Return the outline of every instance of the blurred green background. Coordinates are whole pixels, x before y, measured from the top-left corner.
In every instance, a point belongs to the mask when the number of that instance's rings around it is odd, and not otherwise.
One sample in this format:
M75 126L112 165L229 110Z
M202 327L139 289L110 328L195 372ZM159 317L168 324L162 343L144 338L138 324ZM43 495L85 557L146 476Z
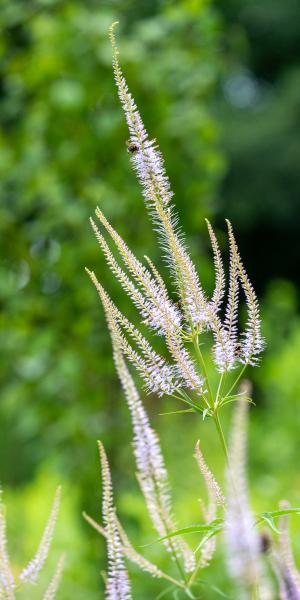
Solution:
M83 510L100 517L101 489L96 440L102 438L110 458L119 512L137 547L154 539L135 480L129 415L112 364L110 342L98 298L83 269L87 265L95 270L121 308L132 316L134 310L108 272L87 221L97 203L141 258L145 252L160 266L159 250L146 215L138 185L130 168L125 142L128 137L113 81L108 26L117 19L122 66L151 136L157 138L164 154L177 205L190 248L207 289L211 289L213 274L204 217L212 219L226 255L225 216L232 220L249 274L260 296L267 347L261 367L253 371L255 409L251 409L249 462L253 505L256 510L275 510L279 498L288 498L295 507L300 505L299 441L300 421L299 399L300 325L299 313L300 205L300 3L296 0L142 0L67 0L3 0L0 4L1 41L0 224L1 395L0 480L5 491L11 554L17 570L34 551L57 484L63 484L63 500L50 569L60 548L68 552L67 566L59 599L102 598L101 570L105 567L105 544L80 516ZM199 435L209 462L222 479L223 461L210 424L198 422L195 416L163 417L158 414L174 404L148 396L145 401L155 428L159 431L170 472L179 524L184 525L200 520L198 500L204 490L192 454ZM155 598L162 585L131 569L136 599ZM221 556L203 578L222 584ZM154 558L161 553L156 545L146 552ZM216 593L204 588L203 597L214 598ZM295 537L295 547L300 561L300 540ZM295 532L300 527L295 516Z

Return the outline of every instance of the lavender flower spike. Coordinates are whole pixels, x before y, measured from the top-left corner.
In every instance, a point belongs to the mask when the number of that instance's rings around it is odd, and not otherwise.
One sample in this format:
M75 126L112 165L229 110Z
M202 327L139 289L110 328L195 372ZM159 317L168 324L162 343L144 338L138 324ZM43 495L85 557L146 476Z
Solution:
M234 264L236 265L238 276L245 294L248 312L248 316L245 333L243 333L242 350L242 362L253 365L257 364L257 356L261 353L264 348L264 340L261 333L261 327L258 301L255 292L246 272L242 262L234 236L231 224L227 219L230 244Z
M205 522L208 523L217 517L217 506L221 505L224 509L225 505L225 498L220 487L205 460L200 447L200 441L198 441L195 450L195 455L200 471L203 476L206 485L208 498L208 503L206 507L202 502L202 509L204 516ZM201 559L200 566L203 568L209 564L214 554L216 546L216 540L214 536L213 538L208 539L201 549Z
M142 290L144 295L142 309L146 311L145 322L159 332L157 333L163 333L167 325L167 321L172 322L172 326L180 327L182 317L179 310L175 304L170 299L166 287L162 281L155 280L150 272L134 255L120 235L116 232L107 220L100 209L96 208L96 214L100 221L112 238L126 266L133 277ZM99 231L92 220L91 222L100 244L103 246Z
M215 501L216 504L224 508L226 503L225 497L219 485L210 469L207 464L205 460L202 452L200 446L200 441L198 440L195 450L195 457L206 484L207 489L209 498Z
M64 566L65 558L63 554L59 559L53 576L43 597L43 600L54 600L56 596L56 593L58 589L60 582Z
M212 227L208 219L205 219L207 226L209 234L214 257L215 273L215 287L211 301L212 308L218 312L220 309L223 299L225 291L225 276L222 258L220 250L216 236Z
M120 537L116 523L115 512L113 501L112 483L111 478L108 460L103 445L99 442L99 449L101 464L103 487L103 519L107 536L108 568L108 572L106 590L106 596L107 600L131 600L132 596L128 574L124 564L124 559Z
M132 420L134 435L134 451L137 467L138 479L145 498L148 510L154 526L160 536L163 537L175 530L176 527L172 517L170 508L171 502L169 490L168 476L161 451L158 436L150 426L148 418L133 381L125 363L117 338L112 335L114 358L118 374L126 397ZM177 538L163 540L167 550L180 559L182 557L184 561L186 571L192 571L195 566L195 558L193 552L182 538Z
M280 600L300 600L300 575L296 567L292 550L291 545L288 525L289 525L289 515L284 515L280 517L280 523L279 527L280 531L279 546L278 550L273 550L273 565L280 587ZM280 509L286 509L290 508L290 504L285 501L280 503Z
M20 581L24 582L26 581L32 584L35 584L47 558L52 540L60 503L61 491L61 487L59 486L56 491L50 515L43 534L42 538L35 556L22 571L19 577Z
M187 320L194 327L207 323L209 316L207 312L207 301L194 265L191 260L180 235L176 230L177 217L173 215L171 203L173 194L170 188L170 183L166 174L162 156L157 147L154 140L150 141L138 110L128 88L119 64L118 53L113 29L115 24L110 29L110 36L113 48L113 67L119 96L128 126L131 141L137 150L131 154L131 161L142 186L146 204L150 211L156 227L161 235L161 243L167 255L177 286Z
M94 284L98 292L103 305L110 331L113 336L117 337L122 350L141 375L146 384L146 390L155 392L159 395L172 393L179 383L175 367L167 362L164 358L153 350L149 343L127 318L121 313L113 303L107 293L97 279L94 273L86 269ZM124 335L121 328L125 330L135 342L142 352L143 357L135 350L130 345Z
M232 429L229 456L229 465L227 473L227 507L225 515L225 539L227 547L227 559L229 571L239 588L240 598L248 598L249 591L258 589L261 576L260 551L260 543L258 534L254 527L254 518L250 508L248 499L245 461L246 463L246 430L248 405L246 401L242 400L236 404ZM250 382L244 381L241 385L241 393L248 397L251 391Z

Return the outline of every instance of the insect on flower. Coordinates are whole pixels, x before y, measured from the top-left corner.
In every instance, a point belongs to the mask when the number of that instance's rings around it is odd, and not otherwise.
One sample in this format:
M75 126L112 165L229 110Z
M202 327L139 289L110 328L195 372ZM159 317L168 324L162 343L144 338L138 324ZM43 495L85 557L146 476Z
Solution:
M234 354L235 358L238 358L242 357L242 346L240 342L237 342L235 347L235 351Z
M132 154L133 154L139 151L140 149L139 143L129 140L126 141L127 151Z

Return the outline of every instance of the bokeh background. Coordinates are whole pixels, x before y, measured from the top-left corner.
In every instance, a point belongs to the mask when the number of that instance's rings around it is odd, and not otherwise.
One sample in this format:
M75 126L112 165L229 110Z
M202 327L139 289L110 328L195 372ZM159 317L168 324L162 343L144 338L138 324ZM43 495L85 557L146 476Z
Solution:
M63 485L63 500L49 573L61 548L67 550L67 565L59 599L95 599L104 596L100 573L105 567L105 542L82 520L82 509L100 518L101 487L96 442L101 437L111 460L119 513L137 547L154 539L135 478L129 416L112 364L110 342L97 296L83 269L92 266L123 310L132 316L133 309L107 271L87 220L98 204L140 257L147 253L160 266L159 250L143 205L140 189L130 168L125 143L127 133L113 81L108 26L119 19L119 43L123 67L151 136L157 138L163 151L187 241L207 289L211 289L213 273L204 217L212 219L226 255L225 216L232 220L249 274L260 296L267 348L260 368L252 371L256 407L251 410L249 467L254 510L276 510L279 498L288 498L294 506L300 506L299 438L300 426L300 321L299 317L300 199L300 3L296 0L142 0L26 0L2 0L0 7L1 39L0 236L0 366L0 479L5 493L11 554L16 569L29 559L36 546L57 484ZM158 416L172 404L149 396L145 401L155 428L159 431L170 472L178 521L182 526L200 520L198 499L204 490L192 455L195 441L200 437L209 462L222 480L223 461L210 424L199 422L195 416ZM156 597L162 585L131 569L136 597L143 600ZM226 577L219 567L221 552L203 580L222 586ZM294 517L295 549L300 560L299 517ZM147 556L160 557L160 547L150 547ZM203 591L203 598L218 597L207 585Z

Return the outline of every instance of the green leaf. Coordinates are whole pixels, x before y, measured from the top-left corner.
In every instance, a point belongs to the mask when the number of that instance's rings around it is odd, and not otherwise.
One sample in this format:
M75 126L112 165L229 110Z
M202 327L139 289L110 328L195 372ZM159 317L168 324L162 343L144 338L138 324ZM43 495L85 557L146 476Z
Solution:
M159 413L159 416L164 416L177 414L192 413L195 411L191 408L190 409L186 409L174 411L169 412Z
M300 508L294 508L290 507L290 508L275 510L276 511L265 512L259 513L258 517L267 516L276 517L285 515L290 514L296 514L300 515Z
M280 532L276 526L273 518L268 516L262 516L259 522L265 522L275 533L280 534Z
M226 594L221 590L221 589L207 581L200 578L198 580L197 578L196 589L201 588L201 586L205 586L211 590L215 592L219 595L224 598L231 598Z
M222 527L220 526L221 527L217 528L206 535L204 536L198 545L195 550L195 553L197 553L205 544L208 540L216 535L222 531Z
M267 523L272 530L276 533L280 534L280 532L276 526L274 520L274 518L279 517L285 515L296 514L300 515L300 508L289 508L285 509L281 509L273 511L258 513L257 518L256 524L261 524L259 523L263 522Z
M237 401L246 401L250 404L255 405L255 404L251 398L243 395L233 395L231 396L226 396L220 401L219 406L224 406L229 403Z
M194 411L199 412L202 414L203 409L192 401L185 393L183 398L183 396L179 399L183 402L189 405Z
M170 586L158 594L155 598L155 600L159 600L165 596L166 596L166 594L173 590L174 590L174 586L172 585Z
M172 532L167 535L160 538L153 543L159 542L176 536L189 534L194 533L201 533L212 534L217 533L222 530L223 523L223 519L216 519L207 524L198 524L178 529Z

